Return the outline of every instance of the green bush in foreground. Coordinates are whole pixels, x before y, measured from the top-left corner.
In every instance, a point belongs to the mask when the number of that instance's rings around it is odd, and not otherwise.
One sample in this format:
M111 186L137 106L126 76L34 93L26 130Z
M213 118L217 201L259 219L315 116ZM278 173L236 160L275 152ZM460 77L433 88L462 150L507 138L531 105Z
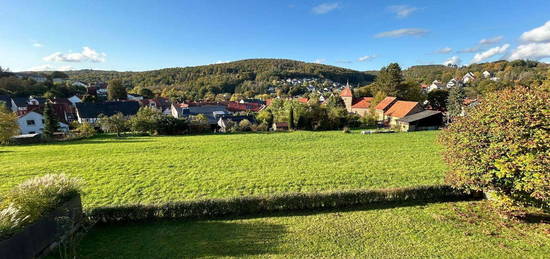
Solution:
M7 193L5 197L0 202L0 237L11 235L26 224L30 224L55 207L75 196L80 192L81 186L81 181L76 178L71 178L63 174L49 174L32 178L22 183Z
M479 105L468 111L468 116L458 118L441 134L440 141L445 147L443 155L450 169L447 179L450 184L467 189L488 191L496 194L500 201L507 207L517 202L536 204L548 209L550 201L550 102L550 95L548 91L519 87L490 94Z

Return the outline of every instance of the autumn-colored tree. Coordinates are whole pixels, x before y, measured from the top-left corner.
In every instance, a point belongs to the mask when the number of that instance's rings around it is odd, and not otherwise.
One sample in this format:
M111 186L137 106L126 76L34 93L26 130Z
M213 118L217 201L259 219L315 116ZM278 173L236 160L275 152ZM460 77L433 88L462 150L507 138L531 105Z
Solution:
M0 144L4 144L8 142L10 138L19 133L19 126L17 122L17 115L14 113L10 111L5 108L3 102L0 102Z
M446 180L454 186L471 190L478 190L489 191L495 194L508 204L520 202L541 205L547 209L550 207L550 105L550 93L541 89L531 89L519 86L514 89L509 89L489 94L476 106L468 111L468 116L458 117L441 135L439 141L445 148L443 156L450 169Z

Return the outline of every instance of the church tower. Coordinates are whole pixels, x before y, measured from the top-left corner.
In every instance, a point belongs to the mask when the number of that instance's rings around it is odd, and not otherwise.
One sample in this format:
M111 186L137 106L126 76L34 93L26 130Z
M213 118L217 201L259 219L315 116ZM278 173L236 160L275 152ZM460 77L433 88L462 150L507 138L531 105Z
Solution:
M348 112L352 112L353 97L353 93L350 86L349 87L349 83L347 83L345 88L341 91L340 96L342 99Z

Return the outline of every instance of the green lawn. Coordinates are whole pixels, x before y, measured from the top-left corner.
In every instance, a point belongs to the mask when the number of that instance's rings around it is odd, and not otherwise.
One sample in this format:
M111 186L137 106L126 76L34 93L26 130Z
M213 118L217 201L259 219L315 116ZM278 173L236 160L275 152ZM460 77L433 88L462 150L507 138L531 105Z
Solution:
M85 207L138 203L156 203L189 199L271 194L285 192L304 192L366 188L383 188L438 184L442 183L445 167L440 158L440 149L435 143L437 131L392 134L362 135L356 131L351 134L345 134L339 131L326 132L308 132L241 134L162 137L129 137L125 138L105 137L73 142L40 145L0 147L0 192L8 189L30 177L50 173L65 173L83 178L86 182L84 201Z
M503 219L493 212L486 201L474 202L441 203L422 206L407 206L359 211L333 212L305 215L296 214L244 219L192 221L164 221L142 224L130 224L115 226L100 226L93 229L81 240L78 252L82 258L175 258L236 256L237 257L284 257L301 258L305 257L386 258L409 257L484 258L543 258L550 253L549 225L540 223L524 223Z

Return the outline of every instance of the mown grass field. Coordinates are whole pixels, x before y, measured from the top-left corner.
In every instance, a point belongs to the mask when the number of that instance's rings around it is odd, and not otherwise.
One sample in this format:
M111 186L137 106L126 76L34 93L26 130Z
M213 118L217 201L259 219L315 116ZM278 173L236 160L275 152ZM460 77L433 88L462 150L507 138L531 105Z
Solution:
M356 131L351 134L335 131L323 132L264 133L163 137L104 137L72 142L23 146L0 146L0 192L5 191L28 178L49 173L64 173L83 178L85 182L84 206L88 208L96 206L144 203L157 203L202 198L215 198L248 195L260 195L287 192L306 192L368 188L373 189L437 184L442 183L445 167L440 158L440 148L435 143L437 131L392 134L362 135Z
M94 228L81 240L77 251L81 258L182 258L205 257L279 257L302 258L306 257L369 258L441 257L448 258L546 258L550 252L550 229L546 223L523 223L502 218L484 201L472 202L440 203L425 205L402 204L397 207L382 208L361 211L329 212L314 214L283 214L266 217L222 220L186 221L161 221L153 223L100 226Z

